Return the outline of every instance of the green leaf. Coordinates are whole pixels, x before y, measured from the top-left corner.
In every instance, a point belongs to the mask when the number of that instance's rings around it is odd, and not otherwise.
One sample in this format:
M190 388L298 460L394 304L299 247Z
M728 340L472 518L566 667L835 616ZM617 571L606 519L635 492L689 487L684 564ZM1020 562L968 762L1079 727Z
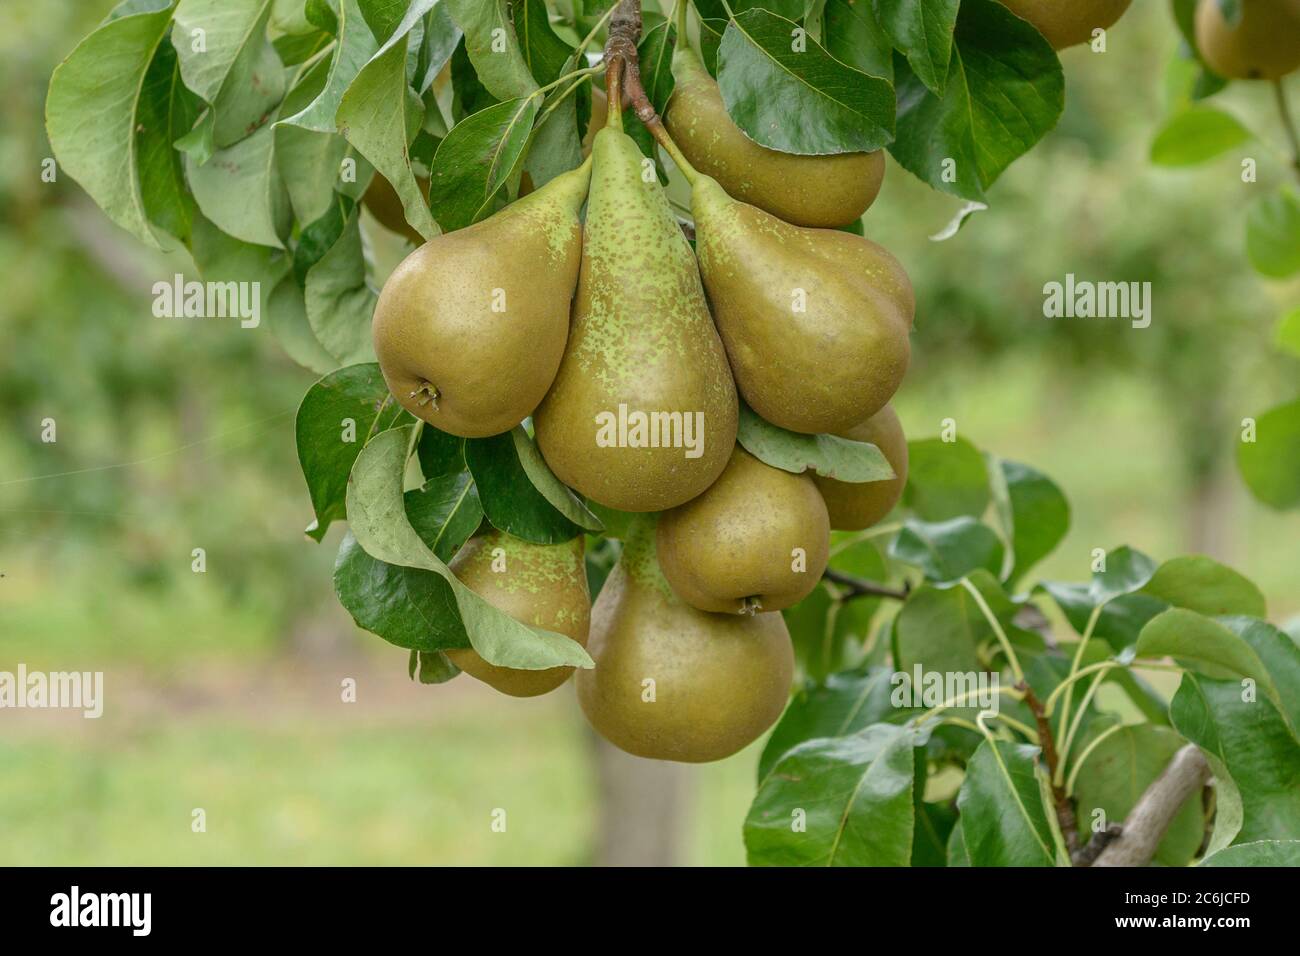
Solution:
M564 72L572 51L571 47L556 35L550 24L546 0L510 0L513 24L524 60L533 79L539 84L547 84L559 78Z
M1255 497L1270 507L1280 510L1293 508L1300 504L1300 398L1256 415L1254 441L1243 441L1238 445L1237 460L1243 479Z
M875 7L878 20L896 48L905 55L913 73L930 90L937 95L942 96L950 65L954 34L960 0L876 0Z
M285 94L287 72L266 35L273 0L181 0L175 10L172 40L179 57L181 73L188 88L211 106L214 118L213 137L216 148L232 146L263 125Z
M1032 566L1051 552L1064 538L1070 526L1070 510L1068 502L1058 486L1043 474L1030 466L1002 459L990 458L990 467L996 468L991 481L994 498L1004 531L1012 546L1013 565L1007 579L1012 585Z
M873 724L904 720L914 712L911 708L895 708L891 699L893 692L893 669L885 665L831 675L822 683L811 683L795 695L768 740L758 763L758 781L765 779L781 757L796 746L810 739L840 737L853 734Z
M531 456L534 449L525 432L519 442L511 432L486 438L470 439L465 442L465 459L477 485L486 516L493 526L518 538L541 544L556 544L570 540L583 531L582 527L557 508L533 482L521 458L520 446L525 448L524 454ZM565 509L577 514L586 509L571 499ZM553 487L548 484L548 492L563 502ZM587 524L598 524L595 518L588 513ZM537 462L530 462L535 470ZM517 425L515 431L523 432Z
M336 114L343 96L361 69L377 52L378 44L363 18L355 0L341 0L335 32L338 36L325 85L313 100L297 112L279 121L279 125L291 125L322 133L337 132Z
M1174 727L1186 738L1202 748L1215 770L1216 784L1222 784L1225 773L1240 800L1242 820L1234 841L1240 843L1277 839L1300 839L1300 743L1274 706L1264 697L1243 701L1243 687L1239 681L1221 681L1186 672L1169 708Z
M889 149L899 164L936 189L973 200L986 200L986 191L1013 161L1028 151L1054 127L1064 107L1064 76L1056 54L1035 28L992 0L964 0L959 11L950 68L942 97L932 93L910 68L899 62L895 73L898 103L897 138Z
M118 17L103 24L83 40L53 72L46 104L46 127L53 151L61 168L77 181L113 222L155 248L159 245L148 224L148 213L141 185L142 133L152 137L160 133L156 127L141 131L145 79L171 24L171 5L157 11Z
M1300 271L1300 198L1291 187L1284 187L1274 194L1256 199L1248 209L1246 224L1246 250L1252 265L1259 273L1272 278L1286 278Z
M796 23L756 8L738 15L726 28L718 54L718 83L728 114L749 137L767 148L798 154L833 154L876 150L893 139L895 94L887 80L865 74L835 59L811 38L805 38L806 50L791 50ZM799 123L789 123L790 115L799 116Z
M804 676L815 681L826 679L828 675L849 665L849 648L843 634L836 632L835 621L840 606L824 581L818 583L810 594L793 606L781 611L792 641L797 661Z
M194 127L202 102L183 85L174 48L169 43L161 43L144 79L138 103L136 145L141 195L148 220L187 245L191 238L194 203L187 184L180 154L172 145Z
M404 501L407 518L421 539L440 561L449 562L458 550L478 529L484 516L475 485L467 470L440 476L427 481L420 489L406 492Z
M811 469L822 476L850 482L876 481L894 477L894 471L876 445L824 434L810 435L787 431L764 420L742 402L740 406L738 442L751 454L770 466L797 474Z
M1094 605L1105 603L1117 597L1137 591L1145 587L1156 571L1155 563L1143 553L1124 545L1107 553L1104 558L1104 570L1094 572L1089 590Z
M404 417L401 407L387 399L391 397L376 363L354 365L339 369L323 377L308 390L297 412L295 430L298 457L317 519L306 532L317 541L322 540L331 522L346 518L345 500L348 478L354 463L370 435L392 428Z
M1198 106L1186 110L1169 119L1157 134L1151 146L1150 157L1153 163L1163 166L1187 166L1202 163L1231 150L1252 138L1252 134L1232 115L1210 107Z
M1199 864L1202 867L1300 867L1300 840L1262 840L1237 845L1220 851L1208 857Z
M1053 838L1042 796L1037 761L1038 747L1001 741L986 740L977 750L966 768L966 775L957 798L962 835L970 866L1053 866L1056 862Z
M504 0L445 0L453 19L464 32L465 49L483 86L498 100L529 96L539 86L531 73L506 12ZM503 43L504 49L494 49L494 44Z
M1209 616L1238 615L1261 617L1266 615L1265 597L1257 586L1243 575L1205 556L1193 555L1175 558L1161 564L1142 591L1177 607L1189 609Z
M749 864L755 865L844 866L907 866L910 860L914 821L912 795L916 732L907 728L879 723L851 736L811 740L786 753L760 785L743 827Z
M410 34L433 5L434 0L413 0L397 29L358 73L342 97L335 118L343 135L393 186L401 200L407 222L426 239L437 235L437 228L411 166L409 148L421 126L423 105L407 83L407 57Z
M1280 319L1276 328L1274 341L1279 350L1296 357L1300 357L1300 308L1295 308Z
M246 243L282 248L289 233L292 217L288 194L276 161L274 128L268 123L249 136L224 149L219 149L205 165L198 165L192 158L187 161L187 175L195 199L205 216L224 232Z
M990 500L989 481L984 459L976 448L964 439L958 438L951 442L940 439L930 439L908 442L909 466L903 501L925 521L943 521L963 515L979 518L987 508Z
M534 488L558 511L579 527L590 533L601 533L604 529L604 525L579 496L560 481L550 469L533 440L522 426L518 426L510 432L518 459Z
M305 285L305 304L310 325L324 348L342 364L353 364L375 360L370 324L377 296L367 281L364 251L360 235L358 212L354 210L347 220L341 236L321 259L307 271Z
M409 676L423 684L439 684L450 680L461 673L460 669L441 651L429 653L412 650L410 655Z
M675 86L675 80L671 70L672 54L677 41L676 30L670 21L663 21L646 32L638 45L638 51L642 83L648 98L656 111L662 115Z
M1138 656L1148 658L1171 656L1182 662L1191 662L1208 669L1210 676L1219 677L1237 675L1253 679L1273 700L1277 700L1277 692L1262 662L1249 645L1225 626L1196 612L1179 608L1171 608L1151 620L1143 629L1136 646Z
M464 447L465 439L442 432L426 422L422 428L417 450L417 455L425 481L465 470Z
M997 575L1000 571L1003 559L1003 544L992 529L970 517L961 516L944 522L928 523L909 518L890 546L891 557L920 568L927 579L938 582L956 581L979 567Z
M1080 770L1076 792L1077 814L1081 829L1093 826L1095 811L1103 811L1103 824L1122 823L1151 783L1163 772L1176 752L1185 745L1183 738L1171 729L1144 724L1124 727L1106 737L1090 754ZM1201 795L1199 791L1188 796L1170 824L1156 852L1155 861L1166 866L1187 866L1198 852L1204 835L1204 822L1201 807Z
M837 59L868 75L882 77L893 83L893 45L876 18L872 3L859 0L827 0L823 13L823 42L828 52Z
M1262 662L1277 692L1275 700L1292 730L1300 738L1300 644L1289 635L1265 621L1244 617L1227 617L1220 621L1251 647Z
M449 583L472 646L487 662L500 666L524 669L542 669L558 666L592 667L593 663L581 645L562 635L524 625L498 610L463 585L427 547L405 517L402 488L411 433L410 428L402 427L379 433L366 446L354 465L347 492L347 514L354 535L367 553L385 563L433 571Z
M985 617L969 592L962 585L942 588L924 584L912 592L895 619L894 629L897 651L895 664L899 670L910 673L919 665L924 672L965 673L984 671L977 650L979 644L995 637ZM970 577L996 617L1005 624L1016 609L987 572L977 572Z
M1165 602L1141 593L1133 593L1112 598L1104 605L1093 631L1094 636L1104 639L1117 651L1135 644L1142 629L1152 618L1169 607ZM1047 581L1037 586L1050 595L1066 615L1071 627L1080 635L1085 631L1088 619L1097 605L1096 596L1089 585L1071 584Z
M292 275L278 282L268 301L267 314L268 324L277 341L292 360L320 376L338 367L337 362L324 348L316 338L308 320L303 290Z
M455 125L439 146L434 158L431 174L429 201L435 218L444 232L456 231L484 218L494 212L494 202L511 177L525 151L539 107L538 99L532 96L504 101L474 114Z
M355 184L344 183L341 178L343 160L352 152L346 140L334 132L321 132L283 121L275 123L275 156L296 220L303 224L313 223L327 213L335 199L334 190L343 191L351 186L353 200L360 198L359 189L369 181L369 175L357 175ZM295 82L282 104L280 115L292 117L316 99L324 89L332 65L330 59L321 59ZM361 159L360 163L368 173L369 166Z

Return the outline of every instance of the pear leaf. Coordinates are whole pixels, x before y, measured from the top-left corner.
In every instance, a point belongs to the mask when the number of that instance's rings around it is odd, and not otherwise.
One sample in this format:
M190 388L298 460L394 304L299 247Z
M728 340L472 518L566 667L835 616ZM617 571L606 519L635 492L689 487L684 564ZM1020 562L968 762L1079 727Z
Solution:
M896 476L882 453L875 445L824 434L810 435L792 432L767 422L742 402L740 406L738 442L751 454L770 466L797 474L811 469L822 476L850 482L882 481Z

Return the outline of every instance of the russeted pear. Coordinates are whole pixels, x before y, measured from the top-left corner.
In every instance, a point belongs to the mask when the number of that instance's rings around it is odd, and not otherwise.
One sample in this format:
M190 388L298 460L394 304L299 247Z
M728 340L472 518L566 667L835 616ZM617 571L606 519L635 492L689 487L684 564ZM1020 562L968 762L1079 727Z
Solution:
M553 382L567 338L569 308L577 279L583 241L579 215L587 190L591 167L587 162L477 224L436 237L412 252L387 279L375 307L372 328L375 351L389 389L408 411L443 431L462 437L487 437L510 429L533 411Z
M1216 0L1200 0L1196 8L1195 33L1198 48L1206 63L1220 76L1236 79L1279 79L1300 67L1300 4L1293 0L1242 0L1240 20L1235 26L1227 23Z
M693 255L651 168L631 138L622 131L620 114L612 107L609 122L595 137L592 155L593 169L581 266L568 345L553 386L534 415L536 439L546 461L559 479L606 507L635 512L664 510L691 499L710 485L725 466L735 441L738 409L735 388L721 341L710 317Z
M678 597L698 609L711 612L746 613L777 611L799 602L813 590L825 569L829 554L829 525L827 509L811 477L772 468L737 445L725 470L714 484L700 496L659 516L656 549L664 575Z
M713 178L690 171L700 273L741 395L765 420L798 433L836 433L859 423L883 407L897 391L908 366L915 301L910 281L898 261L880 245L840 230L799 228L729 196Z
M849 531L865 529L877 523L897 504L906 482L908 463L908 447L901 425L892 405L887 405L869 419L839 433L840 437L874 444L879 448L895 473L895 478L878 481L854 483L814 475L814 481L824 500L832 529Z
M591 606L584 562L584 539L580 534L569 542L552 545L533 544L494 529L465 543L449 565L460 581L492 605L522 623L565 635L585 646L588 639ZM534 670L507 668L490 664L471 648L445 650L451 661L471 676L512 697L530 697L544 694L562 685L574 669L568 666Z
M748 137L728 116L720 90L694 51L681 46L674 52L672 67L675 85L664 116L665 126L691 164L720 183L732 195L793 224L818 227L842 227L858 220L878 195L886 166L882 151L816 155L797 155L766 148Z
M376 172L362 199L363 204L379 224L390 231L400 234L417 246L425 242L424 237L407 222L401 200L394 188L382 174ZM417 183L423 196L427 198L431 181L424 177L417 177Z
M1057 50L1090 41L1094 29L1107 29L1117 22L1131 4L1131 0L1002 0L1003 4L1018 16L1034 25Z
M697 610L679 600L665 580L655 558L653 518L638 518L629 534L620 561L607 580L593 608L589 649L596 668L580 671L575 679L579 702L593 728L620 749L645 758L693 762L714 761L733 754L757 738L776 721L788 700L794 660L788 631L780 613L713 614Z

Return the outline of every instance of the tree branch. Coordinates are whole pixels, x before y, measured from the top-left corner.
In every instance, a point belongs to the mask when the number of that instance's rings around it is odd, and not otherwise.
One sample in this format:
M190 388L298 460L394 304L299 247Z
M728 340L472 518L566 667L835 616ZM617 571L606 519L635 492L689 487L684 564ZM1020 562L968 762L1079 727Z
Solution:
M1209 781L1212 771L1197 745L1189 744L1179 750L1162 773L1147 789L1129 814L1122 827L1122 834L1107 846L1093 866L1144 866L1152 860L1158 846L1174 817L1187 798Z
M1016 687L1024 694L1024 701L1034 715L1037 726L1039 741L1047 767L1048 779L1055 782L1060 759L1057 752L1050 722L1042 703L1026 682L1022 680ZM1081 852L1076 816L1074 807L1063 786L1052 783L1052 790L1056 813L1072 863Z
M848 589L848 593L842 598L849 601L855 598L868 596L881 597L902 601L908 597L911 588L908 582L900 589L891 588L885 585L859 578L828 568L823 573L823 579L831 581Z

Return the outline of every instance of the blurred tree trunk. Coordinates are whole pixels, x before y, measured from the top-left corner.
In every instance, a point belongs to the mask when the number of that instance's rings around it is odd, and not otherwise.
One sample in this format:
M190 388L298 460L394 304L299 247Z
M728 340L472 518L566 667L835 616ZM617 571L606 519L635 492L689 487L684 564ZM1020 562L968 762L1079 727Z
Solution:
M1203 554L1229 565L1233 564L1238 543L1238 516L1236 489L1236 477L1232 469L1222 464L1212 470L1202 472L1195 477L1188 505L1185 545L1190 553Z
M599 866L673 866L682 864L684 851L687 768L677 763L641 759L625 753L588 729L588 736L598 779L599 818L594 863Z

